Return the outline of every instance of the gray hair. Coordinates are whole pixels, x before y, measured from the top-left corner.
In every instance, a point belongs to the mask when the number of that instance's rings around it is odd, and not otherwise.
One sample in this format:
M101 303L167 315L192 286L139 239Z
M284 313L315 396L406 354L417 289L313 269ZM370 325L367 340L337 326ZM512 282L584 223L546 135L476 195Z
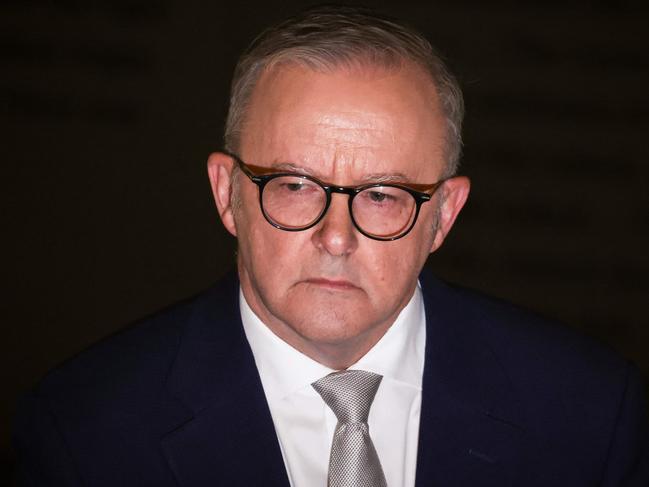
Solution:
M263 73L282 63L296 63L318 71L330 70L343 66L367 65L389 68L398 67L405 61L410 61L421 67L431 78L437 91L446 121L445 148L446 163L445 176L450 176L456 173L459 163L462 145L461 129L464 112L464 104L461 90L455 78L430 43L418 31L364 9L338 6L312 8L261 33L240 58L235 69L231 87L230 104L225 130L224 142L226 151L238 152L246 113L254 87Z

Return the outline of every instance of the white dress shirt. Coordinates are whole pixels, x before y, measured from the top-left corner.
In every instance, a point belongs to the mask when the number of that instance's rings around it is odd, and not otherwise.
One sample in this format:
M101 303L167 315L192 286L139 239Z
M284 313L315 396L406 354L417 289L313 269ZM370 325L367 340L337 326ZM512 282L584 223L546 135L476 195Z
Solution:
M331 445L337 418L310 384L334 371L298 351L276 336L253 312L240 291L240 311L245 332L254 356L274 424L289 479L293 487L326 487ZM420 289L418 285L412 298L386 333L370 351L349 369L361 369L381 374L383 378L371 408L368 420L370 435L377 451L389 487L413 487L415 479L425 342L425 312Z

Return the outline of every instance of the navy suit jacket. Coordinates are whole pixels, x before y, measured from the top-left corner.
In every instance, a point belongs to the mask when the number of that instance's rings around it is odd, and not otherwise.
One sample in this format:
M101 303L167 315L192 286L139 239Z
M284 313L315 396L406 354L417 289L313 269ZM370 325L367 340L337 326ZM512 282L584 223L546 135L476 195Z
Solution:
M258 373L240 321L237 278L232 275L198 297L164 311L91 348L49 374L20 404L14 431L14 443L19 455L18 486L183 486L288 486L287 476ZM511 306L442 283L425 274L421 279L426 308L427 336L416 484L423 487L539 486L649 486L649 439L642 381L632 366L600 345Z

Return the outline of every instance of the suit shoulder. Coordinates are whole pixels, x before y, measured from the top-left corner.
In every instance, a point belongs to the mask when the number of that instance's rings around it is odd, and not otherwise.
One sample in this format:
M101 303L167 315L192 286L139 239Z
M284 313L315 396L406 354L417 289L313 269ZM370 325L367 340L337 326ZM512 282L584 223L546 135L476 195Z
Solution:
M580 389L592 386L598 389L618 388L625 383L629 368L629 362L606 345L566 325L499 299L487 296L478 292L428 279L427 283L431 289L428 300L445 300L441 308L446 320L453 320L456 326L464 329L465 334L470 334L488 346L496 357L515 379L526 382L537 380L541 382L548 381L571 382ZM428 308L436 308L431 304Z
M194 315L201 312L213 298L219 286L215 286L197 295L174 304L136 322L103 339L64 362L52 370L43 378L35 389L38 396L63 405L76 401L85 401L87 407L92 403L114 404L122 399L134 402L153 397L163 385L175 358L188 324L194 319Z

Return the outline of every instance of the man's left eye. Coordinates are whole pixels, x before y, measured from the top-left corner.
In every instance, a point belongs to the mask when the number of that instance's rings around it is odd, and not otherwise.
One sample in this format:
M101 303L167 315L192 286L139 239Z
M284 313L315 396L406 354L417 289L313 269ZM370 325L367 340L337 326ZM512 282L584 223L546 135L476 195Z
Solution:
M369 193L369 198L374 202L380 203L389 198L389 195L385 193L376 191L372 191L370 192Z

